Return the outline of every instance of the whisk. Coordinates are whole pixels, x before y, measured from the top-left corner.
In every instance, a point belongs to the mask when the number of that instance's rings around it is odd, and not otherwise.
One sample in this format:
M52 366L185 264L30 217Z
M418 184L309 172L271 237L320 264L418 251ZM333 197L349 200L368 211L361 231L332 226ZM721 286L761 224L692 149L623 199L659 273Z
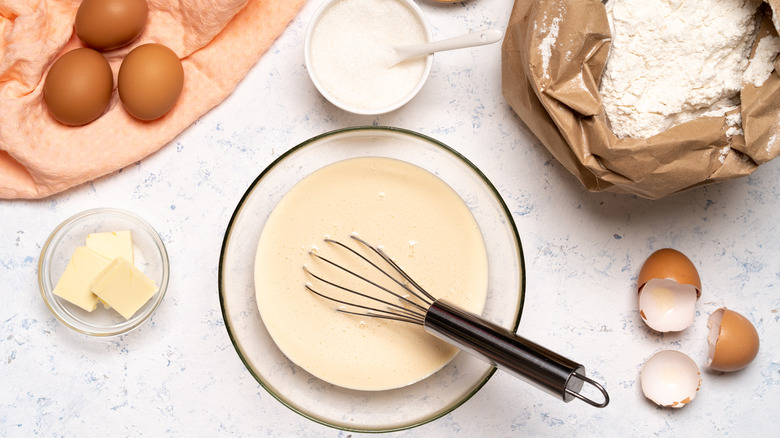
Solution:
M336 310L343 313L375 318L394 320L423 326L425 331L474 356L494 365L498 368L532 384L567 403L576 398L598 408L604 408L609 402L609 397L603 386L586 376L584 366L555 353L481 317L463 310L445 300L435 298L416 282L380 248L372 245L354 234L349 236L377 255L390 269L382 268L362 254L344 243L328 238L324 241L351 253L383 274L409 294L399 293L319 254L315 251L309 252L312 256L346 273L368 287L375 288L388 295L386 299L333 282L313 272L304 264L305 272L320 282L363 298L376 305L366 305L339 299L315 289L313 284L307 282L306 289L321 297L341 305ZM603 402L595 401L580 392L586 382L603 395ZM390 273L394 272L402 278L400 279Z

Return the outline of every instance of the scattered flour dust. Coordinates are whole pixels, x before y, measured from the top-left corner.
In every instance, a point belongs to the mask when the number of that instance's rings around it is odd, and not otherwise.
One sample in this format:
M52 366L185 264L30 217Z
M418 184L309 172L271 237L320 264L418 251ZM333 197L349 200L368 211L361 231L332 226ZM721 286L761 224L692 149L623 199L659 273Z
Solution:
M779 114L774 126L774 131L768 140L767 145L765 151L768 155L774 154L774 150L780 147L780 116Z
M755 58L756 66L748 70L749 58L756 37L758 24L757 10L762 0L610 0L606 5L612 36L611 48L600 90L601 98L613 130L618 137L648 138L674 126L701 116L722 116L739 106L739 93L745 80L762 84L773 70L771 65L780 47L780 42L768 41L762 59Z
M542 59L542 66L543 76L546 80L550 78L548 70L553 48L556 44L560 28L560 22L563 16L554 16L549 24L545 22L542 32L547 32L539 45L539 49ZM544 17L546 22L548 17Z

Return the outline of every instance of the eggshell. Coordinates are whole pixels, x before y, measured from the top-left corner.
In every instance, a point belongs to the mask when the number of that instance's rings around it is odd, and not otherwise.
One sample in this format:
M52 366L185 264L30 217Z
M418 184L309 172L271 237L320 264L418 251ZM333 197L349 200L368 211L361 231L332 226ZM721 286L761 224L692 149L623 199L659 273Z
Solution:
M43 95L46 106L51 115L61 123L74 126L87 124L101 116L109 104L113 87L113 75L108 61L97 51L87 48L79 48L66 53L56 60L50 69L44 82Z
M739 370L747 366L757 356L759 348L759 339L757 331L751 322L744 316L734 311L725 308L721 308L712 313L707 324L711 331L708 340L710 347L709 358L710 362L708 366L713 369L720 371L729 372Z
M184 73L181 62L176 54L169 48L161 44L152 43L138 46L127 55L121 64L118 76L118 89L120 98L126 110L137 119L148 121L158 119L167 113L175 104L183 89Z
M638 297L638 301L640 316L649 327L660 332L682 331L694 322L697 297L697 291L692 285L680 284L673 280L652 278L644 285Z
M638 292L641 292L642 287L651 279L655 278L660 279L670 279L675 281L680 284L685 284L694 286L697 292L697 296L701 296L701 281L697 269L689 258L682 253L674 249L669 248L665 248L656 251L650 255L643 265L639 273L637 281Z
M102 51L114 49L128 44L137 38L145 28L148 16L148 6L146 0L83 0L77 12L75 22L75 30L78 37L86 44L91 47Z
M695 362L688 356L682 352L671 350L664 350L655 354L648 359L641 370L640 377L641 388L646 397L660 406L680 408L691 402L695 397L700 387L701 381L701 374Z
M697 271L691 260L679 251L669 248L664 248L652 253L645 262L640 270L637 281L638 303L640 315L645 323L651 328L659 332L682 331L693 323L695 315L695 304L701 293L701 281Z

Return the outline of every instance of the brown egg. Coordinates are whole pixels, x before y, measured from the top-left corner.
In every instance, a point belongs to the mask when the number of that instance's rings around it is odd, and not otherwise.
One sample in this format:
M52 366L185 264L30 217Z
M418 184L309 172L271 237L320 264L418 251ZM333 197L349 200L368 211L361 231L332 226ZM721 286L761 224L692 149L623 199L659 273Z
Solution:
M83 0L77 12L75 22L75 30L78 37L87 45L101 51L114 49L125 45L136 39L144 29L148 16L148 6L145 0Z
M759 348L759 339L757 331L751 322L744 316L734 311L725 308L721 308L712 313L707 324L710 329L708 340L709 346L709 367L715 370L729 372L744 368L757 356Z
M696 268L689 258L679 251L669 248L665 248L656 251L647 258L639 273L637 281L638 291L651 279L655 278L660 279L668 279L673 280L680 284L685 284L694 286L699 297L701 294L701 281Z
M128 54L121 64L118 76L118 89L121 100L126 110L133 116L141 120L155 120L166 114L175 104L183 88L184 73L182 65L176 54L164 45L158 44L147 44L136 47Z
M695 304L701 293L701 282L697 271L690 259L680 252L670 248L666 248L657 251L650 255L642 267L638 276L637 284L639 313L645 323L651 328L660 332L682 331L693 323L695 315Z
M55 119L67 125L83 125L91 122L102 115L109 103L113 87L113 77L111 69L106 59L97 51L87 48L79 48L62 55L51 67L44 82L43 95L48 110Z

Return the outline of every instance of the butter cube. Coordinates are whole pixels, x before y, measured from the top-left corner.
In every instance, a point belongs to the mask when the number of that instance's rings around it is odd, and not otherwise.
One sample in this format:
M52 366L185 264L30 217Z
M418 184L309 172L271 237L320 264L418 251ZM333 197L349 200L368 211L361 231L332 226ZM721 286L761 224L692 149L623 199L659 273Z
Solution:
M98 297L90 291L93 282L104 269L110 265L111 261L97 253L86 247L83 246L76 248L63 274L54 289L53 293L58 296L90 312L94 310L98 301Z
M86 238L86 246L97 253L110 260L120 257L122 257L134 264L132 236L130 231L118 231L116 232L109 232L91 233Z
M130 318L157 292L158 288L153 281L126 259L121 257L115 259L101 272L92 285L92 292L126 319Z

